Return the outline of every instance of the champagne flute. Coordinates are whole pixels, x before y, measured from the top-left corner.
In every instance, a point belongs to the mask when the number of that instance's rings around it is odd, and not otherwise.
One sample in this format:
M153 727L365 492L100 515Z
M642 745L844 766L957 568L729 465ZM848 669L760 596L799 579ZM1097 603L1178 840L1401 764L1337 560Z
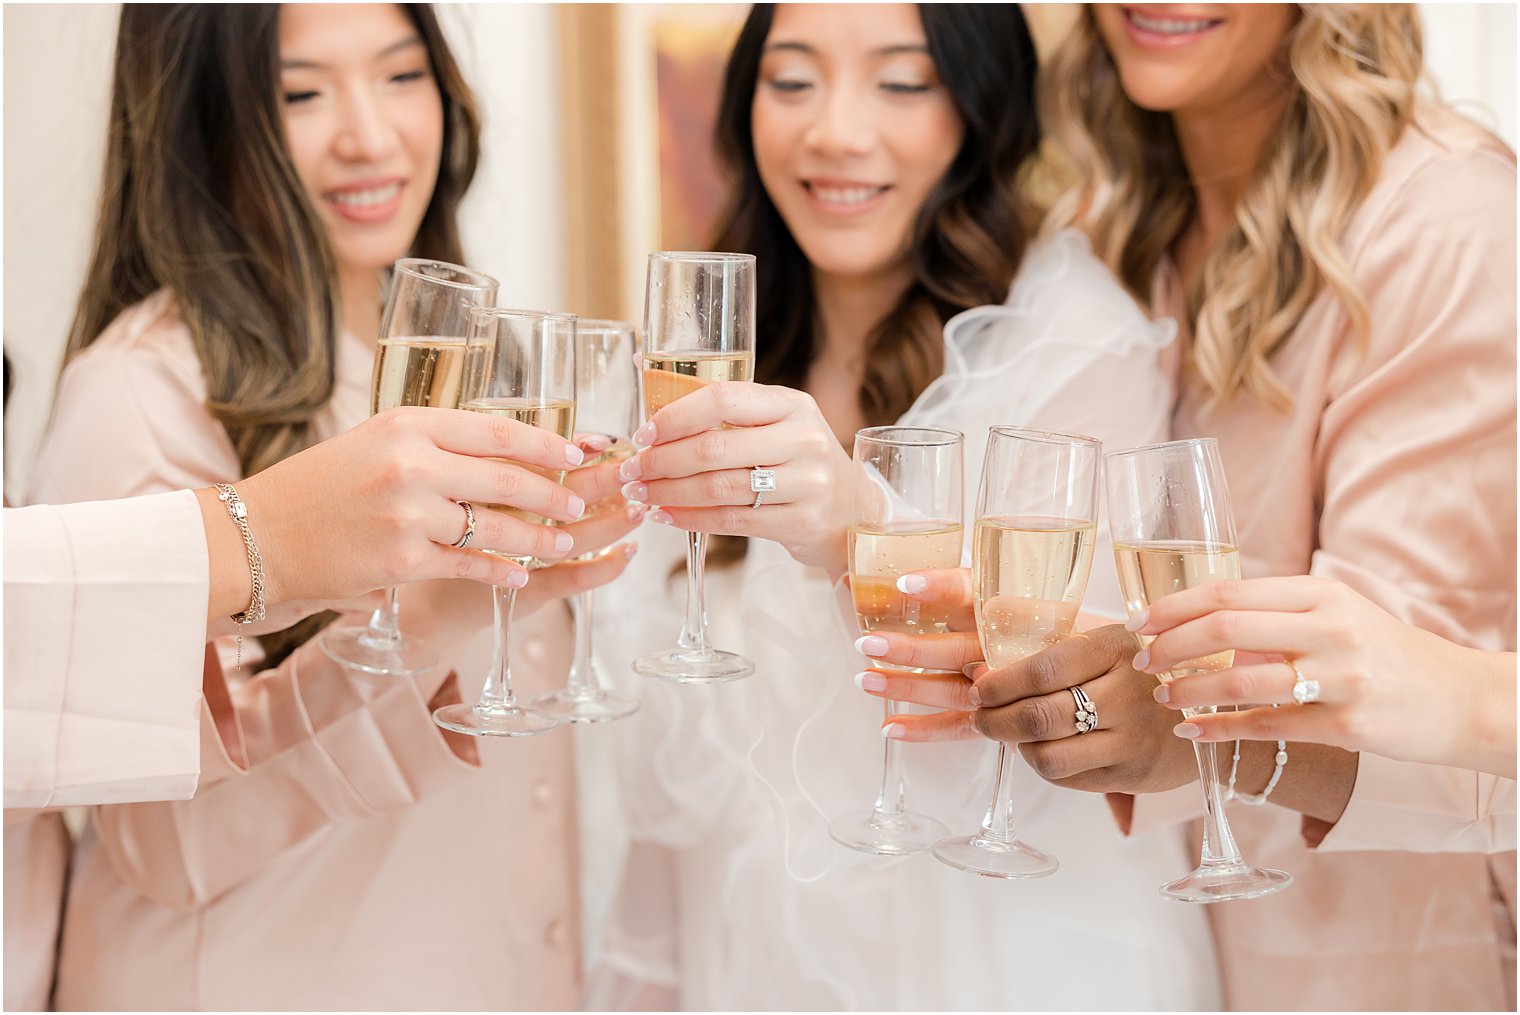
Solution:
M576 409L576 320L573 315L490 308L473 310L460 408L519 421L573 440ZM445 729L476 736L526 736L544 733L558 725L556 717L518 704L511 683L509 636L517 589L512 587L494 587L495 629L492 660L479 700L473 707L460 704L441 707L432 714L435 722ZM541 515L506 505L484 505L534 524L548 523ZM532 556L506 555L523 566L534 567L537 563ZM531 470L562 482L565 471L536 469Z
M911 571L960 567L962 544L963 435L957 431L931 428L885 426L863 429L856 434L853 456L857 471L852 524L849 531L849 570L852 596L861 630L916 634L944 633L949 630L949 608L920 603L897 590L896 578ZM936 819L907 809L897 740L885 741L881 790L871 810L843 815L829 824L829 833L838 843L862 852L903 856L928 849L948 831ZM898 713L899 704L889 699L884 704L888 720Z
M990 432L981 480L973 539L973 600L984 659L992 668L1002 668L1047 649L1071 634L1090 573L1095 539L1101 445L1087 436L1011 427L993 427ZM977 833L936 842L933 854L944 863L961 870L996 878L1033 878L1049 875L1059 867L1057 859L1017 839L1012 818L1012 767L1014 752L1000 741L994 797Z
M1215 439L1207 438L1165 443L1106 455L1108 505L1120 588L1131 616L1171 592L1240 577L1239 556L1224 470ZM1280 870L1255 868L1244 862L1227 822L1213 744L1194 743L1205 798L1204 831L1200 865L1193 872L1161 887L1162 893L1176 900L1204 903L1253 898L1279 891L1292 882L1291 875ZM1159 679L1227 669L1233 664L1233 650L1182 663ZM1182 710L1185 717L1216 712L1215 706Z
M458 265L419 258L405 258L395 262L389 295L383 312L372 382L371 414L400 406L455 408L459 401L470 309L494 305L498 287L497 279ZM415 675L430 670L437 662L437 655L416 636L403 636L399 626L399 589L389 588L385 605L374 612L367 626L332 627L318 639L323 651L337 662L367 673L391 676Z
M754 321L755 257L747 254L692 252L658 252L648 255L642 383L646 419L671 402L714 381L752 381L754 366ZM708 638L703 571L707 546L706 533L688 533L686 617L675 649L640 657L632 666L639 674L682 683L710 683L741 679L753 673L753 663L738 654L711 648Z
M636 337L633 325L620 321L580 318L577 323L577 429L583 433L598 433L613 440L611 446L590 464L607 466L626 459L634 453L631 435L638 424L639 398ZM534 700L534 707L571 723L592 723L623 718L636 712L639 706L636 700L602 689L592 653L592 592L588 590L571 597L574 652L565 690L547 693ZM609 548L580 557L585 561L608 553Z

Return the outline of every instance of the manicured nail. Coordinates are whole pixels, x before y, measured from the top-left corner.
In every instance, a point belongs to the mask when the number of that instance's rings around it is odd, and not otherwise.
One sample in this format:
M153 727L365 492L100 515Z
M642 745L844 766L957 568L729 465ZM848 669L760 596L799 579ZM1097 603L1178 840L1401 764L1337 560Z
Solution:
M506 579L504 584L508 587L520 589L527 585L529 578L528 571L514 570Z
M626 559L630 560L635 556L638 551L638 544L634 543L629 543L622 548L622 552Z
M891 739L901 739L906 732L906 726L900 723L890 723L882 728L882 733L883 737Z
M585 448L599 452L604 451L612 445L612 440L609 436L597 433L589 433L579 436L579 442Z
M633 434L633 440L636 445L640 447L648 447L655 443L656 439L656 430L652 420L642 426Z
M1202 732L1200 727L1192 723L1183 723L1173 727L1173 733L1180 738L1189 739L1197 738Z
M909 574L897 578L896 587L900 592L910 595L921 593L927 589L928 581L924 576Z
M983 673L987 672L988 668L987 664L983 661L977 661L968 664L962 668L962 674L975 682Z
M573 444L566 446L565 454L567 462L572 466L579 466L584 462L585 456L582 450Z
M1136 670L1145 671L1149 664L1150 660L1150 654L1148 649L1142 648L1134 657L1132 661L1132 665Z
M1132 632L1137 631L1144 627L1148 620L1149 614L1148 608L1133 615L1126 621L1125 625L1126 629Z
M1153 698L1159 703L1168 703L1170 699L1170 693L1169 688L1165 683L1157 686L1153 692Z
M624 460L618 470L618 476L626 482L630 482L639 478L641 474L641 465L637 456Z
M584 514L586 506L583 499L575 495L571 495L567 503L567 511L573 519L578 519Z
M647 487L644 483L633 481L625 484L621 489L623 495L628 501L643 502L647 502L648 496Z
M630 501L626 507L626 513L629 521L638 522L648 510L647 505L636 501Z
M980 707L982 703L982 700L978 689L974 685L969 688L968 695L969 701L973 706Z
M673 519L671 515L662 509L657 509L651 510L648 516L649 520L662 525L669 525L673 524Z
M565 553L573 549L574 543L573 537L567 532L561 531L556 533L554 543L556 551L561 553Z
M873 671L863 671L855 675L855 682L859 688L865 691L884 691L888 685L886 677Z
M888 650L887 640L877 635L864 635L855 642L855 648L862 654L872 657L879 657L885 655Z

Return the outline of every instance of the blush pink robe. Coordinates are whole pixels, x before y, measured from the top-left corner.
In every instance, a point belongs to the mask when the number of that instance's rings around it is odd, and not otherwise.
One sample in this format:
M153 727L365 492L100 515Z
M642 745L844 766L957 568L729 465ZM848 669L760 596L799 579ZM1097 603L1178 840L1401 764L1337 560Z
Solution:
M489 592L480 586L452 583L403 597L403 625L438 648L446 666L418 680L366 678L333 664L310 642L274 671L235 673L207 652L199 787L193 800L97 807L76 853L59 957L57 1002L63 1009L567 1009L579 1005L579 931L570 739L562 732L526 741L478 744L440 732L430 720L430 706L456 696L448 667L473 701L490 655ZM192 344L168 294L160 293L122 315L65 373L39 470L35 500L62 501L124 496L236 480L241 472L226 433L205 408L206 386ZM515 640L520 690L531 696L562 682L569 651L565 611L556 607L518 621ZM339 340L336 389L319 422L320 436L331 436L367 417L372 348L350 335Z
M1271 364L1294 400L1282 413L1245 396L1210 411L1205 387L1184 370L1173 434L1218 437L1228 476L1246 577L1311 573L1344 581L1400 618L1476 648L1513 650L1516 621L1516 178L1514 154L1495 138L1445 109L1421 108L1418 125L1405 131L1344 238L1350 267L1372 314L1368 342L1360 346L1339 300L1322 292ZM1491 777L1363 756L1350 805L1315 849L1323 828L1279 808L1232 808L1231 823L1248 861L1289 870L1297 880L1288 890L1266 899L1210 907L1230 1009L1514 1009L1514 855L1356 852L1378 846L1489 849L1505 844L1498 829L1514 824L1514 796ZM1181 318L1180 283L1169 264L1157 279L1154 313ZM1137 800L1137 827L1149 803Z

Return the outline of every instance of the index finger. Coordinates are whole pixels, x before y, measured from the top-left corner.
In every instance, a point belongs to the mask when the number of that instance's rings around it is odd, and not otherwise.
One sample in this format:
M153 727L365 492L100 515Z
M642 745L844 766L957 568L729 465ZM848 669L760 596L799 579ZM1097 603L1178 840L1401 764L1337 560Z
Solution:
M442 450L475 457L506 458L514 462L559 471L582 464L586 455L575 444L551 432L487 410L477 411L429 408L417 410L426 414L425 424L436 445Z
M1083 683L1116 668L1130 663L1138 646L1138 640L1121 626L1112 625L1068 637L1047 650L1027 657L1007 667L979 673L973 683L983 708L998 707L1028 698L1041 696ZM1151 680L1149 676L1135 672L1135 679Z
M656 405L666 396L672 398L658 410L635 436L636 443L646 446L682 439L725 425L757 426L775 423L789 415L799 399L808 397L788 388L744 382L703 382L695 378L646 368L644 375L646 399ZM681 385L667 378L677 378Z
M1214 612L1225 610L1239 611L1264 610L1276 612L1303 612L1314 608L1319 600L1318 593L1323 580L1307 576L1271 577L1216 582L1172 593L1154 601L1144 613L1134 616L1127 626L1143 635L1153 635Z

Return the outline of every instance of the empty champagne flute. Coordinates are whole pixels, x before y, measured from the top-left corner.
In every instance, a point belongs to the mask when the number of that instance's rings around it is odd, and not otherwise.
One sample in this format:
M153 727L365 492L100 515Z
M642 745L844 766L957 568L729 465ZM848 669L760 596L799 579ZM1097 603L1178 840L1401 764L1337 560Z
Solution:
M640 408L638 368L634 358L637 351L635 330L632 324L620 321L580 318L577 323L577 431L602 435L611 441L610 446L588 465L610 467L633 455L632 432L637 427ZM571 597L574 653L565 689L540 696L532 702L534 707L571 723L591 723L624 718L639 708L636 700L603 689L594 663L592 647L592 592L588 590ZM587 560L610 552L610 547L582 557Z
M576 409L576 320L573 315L489 308L473 311L460 408L522 422L552 432L568 441L574 438ZM475 736L527 736L546 732L559 724L553 715L519 705L512 688L509 645L510 628L517 588L497 587L492 590L495 609L495 633L492 659L479 701L473 706L459 704L441 707L433 713L434 722L446 729ZM546 518L509 505L483 505L534 524L546 524ZM507 555L516 562L532 568L537 563L532 556ZM549 472L534 470L562 482L564 470Z
M747 254L692 252L657 252L649 255L646 294L642 384L646 418L679 398L715 381L752 381L754 368L755 257ZM707 546L706 533L688 533L686 617L675 649L643 656L632 665L639 674L682 683L710 683L740 679L753 673L753 663L738 654L712 648L708 639L703 570Z
M1130 616L1172 592L1240 577L1239 553L1224 471L1215 439L1205 438L1172 442L1109 454L1105 461L1110 522L1120 587ZM1199 868L1161 888L1164 895L1180 901L1207 903L1259 897L1286 888L1292 875L1276 869L1259 869L1245 863L1228 825L1213 744L1193 743L1205 796L1203 843ZM1233 650L1179 664L1159 679L1227 669L1233 664ZM1183 710L1184 717L1215 712L1215 706Z
M980 641L987 666L1000 669L1051 647L1072 633L1089 577L1095 541L1101 445L1087 436L1012 427L995 427L990 431L981 479L973 538L973 598ZM933 852L940 861L963 871L999 878L1033 878L1052 874L1059 866L1057 859L1017 839L1012 814L1012 772L1014 752L1000 741L994 798L977 833L936 842Z
M459 403L470 309L495 305L498 284L495 278L458 265L419 258L407 258L396 261L382 318L372 382L371 414L400 406L456 408ZM318 641L325 654L339 662L363 672L391 676L411 675L429 671L437 662L437 655L416 636L404 636L399 629L399 589L390 588L384 606L374 612L367 626L330 627Z
M859 626L866 633L881 631L909 634L934 634L949 631L950 608L922 603L901 593L896 580L906 572L960 567L963 537L963 434L947 429L886 426L863 429L856 434L853 456L856 469L853 519L848 535L849 580ZM936 819L907 809L897 740L885 741L881 790L871 810L843 815L829 824L829 833L838 843L862 852L901 856L926 850L947 833ZM899 705L888 698L884 708L888 720L898 712Z

